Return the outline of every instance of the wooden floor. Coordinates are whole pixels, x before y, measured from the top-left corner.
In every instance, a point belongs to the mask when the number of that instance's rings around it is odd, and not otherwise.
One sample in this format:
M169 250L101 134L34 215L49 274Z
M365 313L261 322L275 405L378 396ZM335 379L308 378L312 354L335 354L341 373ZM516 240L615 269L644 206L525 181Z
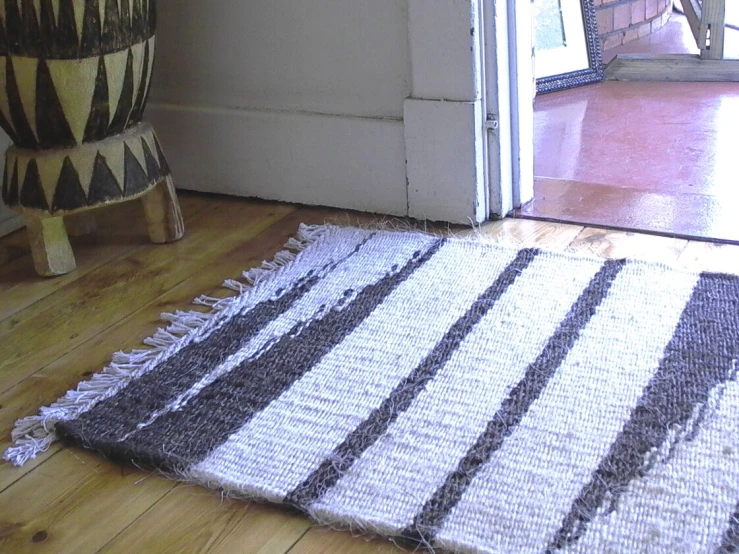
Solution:
M97 218L101 229L94 235L73 240L79 268L72 275L46 280L35 276L24 232L19 232L0 240L0 450L7 449L13 422L50 403L107 363L113 351L134 349L159 326L159 313L189 308L190 301L199 294L226 295L219 283L273 256L301 222L367 223L372 217L337 211L184 193L180 197L187 228L187 237L177 244L159 246L148 244L140 206L134 203L108 209ZM116 466L87 453L56 447L21 469L0 462L0 552L105 553L179 553L183 552L256 553L384 553L400 551L390 543L312 526L305 518L270 507L222 499L217 493ZM454 234L475 234L484 240L516 245L534 245L607 257L638 257L691 268L739 273L739 246L720 245L526 220L503 220L475 230L453 229Z

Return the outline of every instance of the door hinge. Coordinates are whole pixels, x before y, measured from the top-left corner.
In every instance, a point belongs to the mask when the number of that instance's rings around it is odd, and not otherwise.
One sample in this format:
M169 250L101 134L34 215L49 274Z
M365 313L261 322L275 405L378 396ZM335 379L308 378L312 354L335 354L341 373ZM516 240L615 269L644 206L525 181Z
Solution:
M496 116L493 114L488 114L486 120L484 124L484 128L490 130L497 130L499 126L499 123Z

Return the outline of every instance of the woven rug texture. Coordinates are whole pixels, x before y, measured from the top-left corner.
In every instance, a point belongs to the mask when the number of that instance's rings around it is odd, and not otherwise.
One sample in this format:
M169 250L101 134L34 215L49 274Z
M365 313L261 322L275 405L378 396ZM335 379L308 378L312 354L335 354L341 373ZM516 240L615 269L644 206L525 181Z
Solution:
M59 439L120 461L221 490L236 497L286 504L302 510L320 523L382 535L407 544L463 553L663 553L734 552L739 544L739 386L736 381L736 361L739 356L739 278L731 275L690 273L640 261L591 259L531 249L518 249L418 233L321 226L303 228L275 260L245 274L248 283L226 282L238 294L227 299L199 298L196 302L212 309L165 315L168 325L148 341L149 348L115 355L109 367L33 417L18 422L6 459L21 465Z

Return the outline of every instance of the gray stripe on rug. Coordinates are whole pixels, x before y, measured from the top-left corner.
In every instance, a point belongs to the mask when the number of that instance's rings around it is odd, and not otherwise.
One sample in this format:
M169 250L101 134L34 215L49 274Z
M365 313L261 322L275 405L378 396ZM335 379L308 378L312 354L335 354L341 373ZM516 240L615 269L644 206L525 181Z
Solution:
M241 349L221 364L216 366L185 392L180 395L162 410L154 413L145 421L137 425L137 430L147 427L168 411L176 411L196 396L207 386L245 361L259 357L276 343L285 334L303 327L334 308L344 306L348 301L347 292L347 283L351 283L354 294L370 284L374 284L387 274L389 267L391 273L406 264L416 251L424 250L437 239L430 236L416 236L411 240L405 241L401 248L388 248L387 242L381 238L371 241L346 263L342 264L321 280L319 284L296 302L291 309L270 322ZM327 258L332 259L343 253L346 247L363 241L369 233L365 232L360 236L343 242L338 250L335 246ZM322 259L305 260L301 257L301 261L310 266L315 263L323 263ZM433 260L438 264L438 255Z
M660 368L651 379L630 418L587 484L582 490L549 546L548 552L559 550L579 540L587 531L589 525L603 509L615 508L631 482L646 475L651 467L648 463L649 454L661 448L676 429L697 428L712 390L735 377L737 360L739 353L739 277L716 274L703 274L699 280L671 340L667 346ZM690 422L698 412L699 420Z
M686 440L678 440L685 435L685 430L677 428L671 431L671 436L659 450L650 453L648 465L652 468L644 477L634 480L620 498L616 511L603 511L590 524L586 533L577 541L560 552L570 554L587 554L593 552L621 552L626 544L645 545L641 549L634 546L631 550L645 550L651 553L710 553L719 549L729 521L729 514L733 513L739 493L739 454L736 447L739 434L739 383L733 379L713 390L708 403L707 416L699 420L702 409L697 411L692 420L700 423L700 428L691 428ZM543 544L547 545L560 526L555 526ZM566 513L559 511L559 525ZM581 491L577 490L572 499Z
M585 259L573 260L572 271L562 272L562 259L543 252L533 261L471 332L453 355L408 408L388 429L386 433L356 461L337 483L309 507L311 516L330 525L345 521L364 521L370 531L384 535L397 536L411 523L427 501L457 467L459 462L483 432L514 384L522 379L530 363L536 359L580 295L603 265L603 260ZM447 325L445 331L453 324L485 289L484 286ZM536 306L538 317L520 317L526 306ZM447 300L450 310L455 300L470 287L464 286ZM375 408L393 390L391 386L385 395L376 400ZM427 354L442 337L443 333L426 349ZM315 467L331 452L332 447L316 462ZM483 246L477 254L470 252L476 258L487 250ZM299 479L288 491L304 479ZM487 283L495 281L496 274ZM345 436L355 428L350 427Z
M436 240L426 251L419 250L405 266L359 292L353 300L340 309L333 309L322 318L311 322L306 326L299 324L290 332L280 338L275 345L258 358L246 361L205 388L179 411L167 413L149 426L133 434L124 441L111 443L89 435L85 426L78 421L60 422L57 426L57 433L62 440L97 450L112 459L127 463L135 460L137 465L177 474L184 473L188 468L204 459L255 414L278 397L357 327L399 286L436 254L447 240ZM208 421L208 432L202 432L199 425ZM347 299L355 291L347 290Z
M205 460L188 471L187 478L200 482L217 482L231 494L280 502L312 473L392 392L428 355L449 329L504 270L518 254L518 250L495 251L485 247L468 247L450 240L440 252L397 289L356 329L295 385L250 420ZM396 235L387 235L386 247L392 250ZM476 260L475 264L459 263L460 255ZM376 262L369 260L366 269L376 266ZM409 237L401 235L406 245Z
M310 270L290 286L275 291L276 298L263 301L252 308L227 320L224 324L216 328L203 340L191 342L170 357L159 364L151 371L132 381L116 395L101 402L78 418L79 425L85 427L85 432L96 437L100 441L119 441L136 430L138 426L153 414L163 409L216 367L242 348L267 325L291 309L299 300L305 296L328 274L357 254L377 233L371 233L360 242L349 253L338 260L328 262L318 270Z
M465 316L522 251L450 238L443 246L428 234L381 232L343 268L332 272L260 329L238 352L214 367L162 411L133 424L136 430L120 441L104 439L76 420L58 426L74 426L74 443L137 465L168 470L180 479L218 489L235 497L280 503L303 487L299 504L316 522L395 538L404 532L425 546L458 552L733 552L739 535L739 383L734 376L739 349L739 277L694 273L636 261L625 263L598 305L580 313L587 321L571 345L572 334L555 339L596 275L614 262L541 252L477 323ZM17 425L14 437L24 451L8 455L20 464L51 444L38 430L78 417L77 401L88 409L107 398L135 406L139 397L120 394L126 386L193 341L202 343L224 321L287 294L302 284L298 279L349 253L370 231L311 228L312 242L297 259L282 259L230 303L216 304L214 313L177 322L188 334L171 327L172 341L160 340L154 355L134 353L119 374L111 371ZM539 360L551 346L550 364ZM399 284L392 283L402 271L410 272ZM438 357L416 374L433 353Z
M671 272L668 286L664 283L664 267L632 261L626 264L612 285L607 295L540 396L531 406L517 428L479 471L458 503L444 521L435 537L435 545L443 549L474 550L479 544L492 551L541 554L559 529L572 504L620 432L657 368L700 275ZM600 541L593 548L576 550L579 554L609 551ZM536 311L535 319L546 318L538 303L527 304ZM630 551L619 548L624 544L641 544L637 541L627 540L616 544L614 552ZM528 361L534 360L543 349L546 341ZM510 381L508 392L523 376ZM501 398L485 423L489 421L501 403ZM566 312L557 319L557 325L565 318Z
M720 545L715 554L732 554L739 551L739 504L738 502L734 510L729 519L728 526L724 534Z
M286 496L284 502L306 511L328 488L335 485L343 473L347 471L357 459L385 433L392 422L411 405L413 401L454 353L472 329L476 326L522 272L528 267L539 251L534 249L523 249L489 288L476 300L464 316L457 320L424 360L409 376L402 380L377 409L351 433L317 469L302 483Z
M554 374L609 291L612 284L624 266L624 260L611 260L606 262L580 296L536 360L529 366L524 377L511 391L483 433L460 462L458 467L426 503L411 525L401 534L409 543L420 546L433 544L434 537L441 524L461 498L472 480L483 465L489 461L491 456L515 430L532 404L541 394Z

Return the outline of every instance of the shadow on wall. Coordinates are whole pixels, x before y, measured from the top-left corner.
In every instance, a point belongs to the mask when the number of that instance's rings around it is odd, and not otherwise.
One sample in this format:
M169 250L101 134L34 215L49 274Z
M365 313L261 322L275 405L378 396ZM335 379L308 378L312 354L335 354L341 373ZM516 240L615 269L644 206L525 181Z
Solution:
M22 219L19 215L12 211L0 200L0 236L4 236L18 229L22 226ZM11 146L12 142L5 132L0 131L0 151L4 154L7 148Z

